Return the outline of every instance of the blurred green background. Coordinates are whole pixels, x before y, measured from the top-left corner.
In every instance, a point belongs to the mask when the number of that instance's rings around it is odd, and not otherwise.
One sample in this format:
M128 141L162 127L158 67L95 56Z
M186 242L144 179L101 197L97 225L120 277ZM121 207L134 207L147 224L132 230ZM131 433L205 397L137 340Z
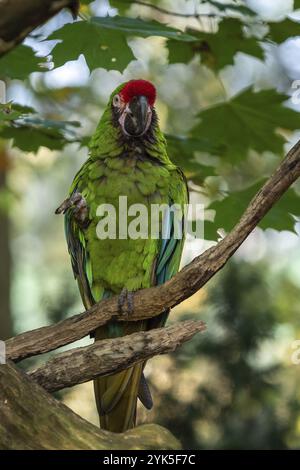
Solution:
M300 364L295 364L293 343L300 338L300 249L299 226L297 222L293 231L257 228L223 270L201 291L173 310L169 322L190 318L205 320L208 331L196 337L174 354L155 358L149 362L146 370L153 392L155 406L152 412L140 411L139 422L155 422L165 426L179 438L185 448L254 449L300 448ZM4 339L15 334L55 322L83 310L72 272L64 238L62 218L54 215L55 208L61 203L76 172L87 157L87 148L74 143L56 151L37 144L38 152L22 151L0 140L0 338ZM300 52L299 40L266 47L264 63L239 52L233 64L225 67L217 76L197 60L186 63L168 64L164 40L159 37L129 39L136 58L123 72L97 68L91 75L82 57L52 71L32 73L27 81L7 80L7 100L34 107L46 118L81 122L80 137L90 135L93 131L111 91L124 80L141 77L151 80L156 84L159 98L157 108L163 130L172 136L185 135L195 124L197 111L237 93L249 84L258 90L272 88L289 95L292 81L297 77ZM281 157L268 151L261 155L252 150L238 167L202 150L194 155L203 166L219 168L215 174L203 173L198 185L191 184L192 196L208 206L229 188L243 188L271 172ZM94 423L98 422L91 383L60 392L57 396L79 414ZM293 9L293 2L286 1L270 2L252 0L246 3L264 18L276 21L284 18ZM136 4L126 7L126 14L171 22L169 17ZM183 259L184 265L214 242L188 239ZM193 13L194 3L178 0L151 3L185 13ZM70 13L63 12L38 31L46 35L70 20ZM105 1L96 0L88 8L99 16L117 13L116 8ZM195 26L195 19L173 17L170 25L182 28L188 25ZM22 362L26 368L44 360L48 355ZM288 135L287 149L300 137L297 131ZM37 50L46 54L49 47L47 43L36 45ZM88 344L91 340L87 338L77 344ZM35 38L29 38L28 43L34 43Z

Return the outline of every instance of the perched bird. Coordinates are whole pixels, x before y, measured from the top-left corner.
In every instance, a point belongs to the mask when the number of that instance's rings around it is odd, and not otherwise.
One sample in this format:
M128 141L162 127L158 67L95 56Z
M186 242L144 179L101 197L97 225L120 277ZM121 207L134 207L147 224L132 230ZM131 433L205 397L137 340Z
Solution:
M119 294L120 310L126 299L128 307L132 308L132 293L139 289L161 284L178 272L184 241L183 237L175 237L175 224L184 224L183 217L175 219L173 210L165 210L159 221L159 236L155 238L150 235L146 237L119 237L119 196L127 196L127 205L140 204L150 210L153 204L165 204L168 209L175 203L182 208L188 201L188 192L185 178L181 170L170 161L167 151L166 141L159 127L157 114L154 107L156 96L155 86L145 80L131 80L118 87L112 94L89 145L90 156L75 177L68 197L55 212L65 214L65 232L73 270L86 309L102 299ZM151 394L143 372L146 363L140 363L114 375L97 378L94 382L95 395L101 428L116 432L122 432L135 426L137 402L138 397L148 410L152 407ZM96 330L94 335L96 341L106 338L112 338L163 326L168 315L168 310L149 320L137 321L112 321ZM97 229L99 219L97 208L103 204L112 204L116 209L116 237L98 238Z

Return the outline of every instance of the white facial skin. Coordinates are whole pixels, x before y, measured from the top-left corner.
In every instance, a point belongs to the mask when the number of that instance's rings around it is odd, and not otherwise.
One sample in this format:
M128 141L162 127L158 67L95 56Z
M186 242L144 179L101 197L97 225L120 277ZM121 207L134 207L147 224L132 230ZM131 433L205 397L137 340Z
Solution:
M126 136L130 136L139 137L145 134L148 130L151 123L152 115L152 109L150 105L147 105L146 118L145 124L142 131L138 134L129 134L125 127L125 121L128 115L136 126L137 124L137 119L132 112L130 108L131 103L125 103L122 98L121 94L116 94L113 98L112 104L115 108L119 110L120 117L118 121L121 127L122 131Z

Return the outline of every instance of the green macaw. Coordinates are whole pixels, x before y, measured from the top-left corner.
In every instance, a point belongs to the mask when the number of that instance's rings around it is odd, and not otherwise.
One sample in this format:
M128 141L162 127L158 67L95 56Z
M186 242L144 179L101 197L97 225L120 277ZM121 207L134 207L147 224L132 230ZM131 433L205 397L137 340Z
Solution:
M131 80L118 87L112 94L96 130L90 142L90 156L75 177L68 197L55 212L65 214L65 232L73 270L83 302L86 308L103 299L119 293L120 309L125 298L131 306L130 294L139 289L161 284L172 277L179 269L184 240L174 236L175 226L174 211L165 211L159 222L159 237L127 238L100 238L97 234L98 215L97 208L102 204L112 204L116 209L118 234L119 196L127 196L129 208L132 204L142 204L150 210L152 204L165 204L168 209L175 203L182 208L188 201L188 192L185 178L181 170L170 161L167 152L166 141L159 128L157 115L154 106L156 95L155 87L149 82L144 80ZM95 398L102 428L115 432L122 432L135 426L137 402L138 397L148 410L152 407L151 394L143 373L145 363L140 363L114 375L97 378L94 382ZM145 330L164 326L168 315L167 311L149 320L121 322L114 320L96 330L94 335L96 341L130 334L136 331ZM185 223L183 215L179 224Z

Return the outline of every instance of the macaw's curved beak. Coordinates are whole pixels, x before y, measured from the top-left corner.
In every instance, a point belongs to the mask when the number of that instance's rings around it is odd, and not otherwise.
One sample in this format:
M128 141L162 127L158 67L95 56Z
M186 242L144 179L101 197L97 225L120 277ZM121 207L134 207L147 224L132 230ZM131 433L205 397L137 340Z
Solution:
M124 133L129 136L135 137L142 136L148 129L150 125L151 121L152 112L151 107L148 102L148 99L144 96L135 96L126 106L121 116L119 121Z

